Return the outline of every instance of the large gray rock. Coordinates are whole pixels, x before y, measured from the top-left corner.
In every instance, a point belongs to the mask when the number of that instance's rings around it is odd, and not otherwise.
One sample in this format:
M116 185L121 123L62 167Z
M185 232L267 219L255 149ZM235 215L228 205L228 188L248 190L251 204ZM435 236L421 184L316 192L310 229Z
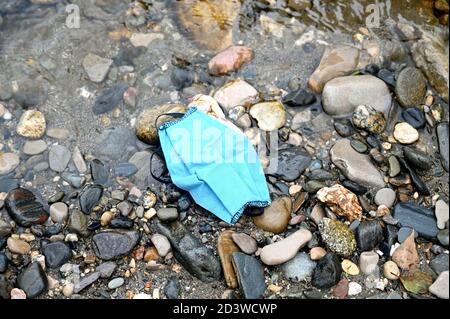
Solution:
M104 260L110 260L117 259L131 252L132 249L136 246L139 241L140 237L138 232L134 231L103 231L93 236L92 241L95 254L100 258Z
M135 146L136 138L133 132L126 128L113 128L104 130L102 133L96 140L96 145L95 154L101 159L111 159L116 160L120 158L123 158L126 154L125 150L129 147L133 148Z
M424 97L427 89L426 84L426 80L422 73L419 69L412 67L407 67L401 71L398 77L396 84L396 92L397 98L401 105L405 107L412 107L422 103Z
M167 225L156 220L156 226L157 232L167 237L171 243L173 252L175 257L192 275L205 282L212 282L220 279L221 271L221 266L219 260L214 254L212 250L203 245L201 241L190 233L182 224L177 221Z
M262 298L266 289L265 284L264 270L262 264L255 258L239 252L235 252L232 256L232 262L238 279L240 291L246 299L258 299Z
M52 146L49 152L49 164L51 169L57 172L63 172L66 168L71 158L71 153L65 146L59 145L56 145Z
M385 185L384 180L382 176L372 163L367 155L361 154L355 151L350 145L350 141L346 139L341 139L332 148L330 152L332 161L343 173L349 179L359 184L377 189L382 189Z
M327 114L338 117L350 115L359 105L371 106L376 110L384 113L386 118L388 117L392 102L392 98L385 82L371 75L362 75L360 76L348 76L335 78L326 84L323 91L323 108Z
M314 270L316 266L316 262L312 261L307 253L302 252L297 254L294 258L282 265L283 272L287 279L297 281L301 281L311 277Z

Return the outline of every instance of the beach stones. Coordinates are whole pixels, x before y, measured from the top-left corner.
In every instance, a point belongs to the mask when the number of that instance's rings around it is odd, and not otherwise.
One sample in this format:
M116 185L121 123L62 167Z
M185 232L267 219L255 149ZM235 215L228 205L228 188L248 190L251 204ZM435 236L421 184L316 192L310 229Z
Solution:
M17 286L25 292L28 298L32 299L42 294L48 287L48 283L47 276L41 266L38 262L33 262L24 270L22 272L18 277L17 282Z
M355 235L349 227L343 223L336 220L332 220L328 218L324 218L319 225L320 232L322 238L329 250L341 256L346 257L351 256L356 250L356 245Z
M307 253L302 252L297 254L294 258L282 265L282 269L285 277L290 280L298 281L302 281L312 276L312 274L316 266L316 262L312 261Z
M338 283L341 278L342 272L342 268L339 259L336 255L332 253L328 253L326 256L319 260L313 273L311 284L315 287L322 289L326 289L330 288Z
M317 193L317 197L321 202L325 204L336 214L343 217L352 223L355 220L360 220L362 216L362 209L359 203L357 196L344 187L338 184L331 187L327 187L320 189Z
M262 298L266 289L265 284L264 270L262 264L255 258L239 252L235 252L232 256L232 263L239 282L239 288L244 298L249 299L258 299Z
M115 231L105 231L95 234L92 238L92 242L94 251L97 257L106 261L117 259L125 255L129 254L132 250L137 244L140 238L139 233L134 231Z
M11 191L8 195L5 201L5 206L8 213L15 222L21 226L25 227L29 227L35 224L42 224L46 222L49 217L48 207L44 203L42 199L37 197L34 193L26 189L22 188L18 188Z
M406 203L398 203L394 208L392 216L397 220L400 227L409 227L414 229L421 236L427 239L435 239L439 231L437 224L437 220L436 220L434 211L412 202Z
M0 176L2 175L6 175L14 171L19 164L20 163L20 159L16 154L12 153L0 153Z
M426 92L426 80L422 73L419 69L412 67L408 67L403 69L398 76L395 89L398 100L402 106L407 107L411 106L415 106L423 102L424 97Z
M82 65L88 76L90 80L96 83L101 83L105 78L108 73L110 68L113 63L113 60L101 57L94 54L90 53L82 60Z
M100 200L103 194L103 188L99 185L87 185L83 190L80 195L79 199L80 207L83 213L88 214L90 214L92 210L95 206Z
M292 203L290 197L284 197L276 200L272 202L271 206L264 209L264 213L261 215L253 217L253 222L257 227L270 232L277 234L283 232L287 227L291 218Z
M26 110L22 115L17 126L16 130L17 134L23 137L33 139L37 139L41 138L44 134L46 129L46 121L43 113L39 111L35 110Z
M417 251L413 232L402 244L397 248L392 256L392 260L403 270L408 270L417 269L419 265L420 259Z
M257 90L252 86L248 83L242 80L239 79L229 82L215 92L213 96L222 108L228 113L234 108L238 106L248 107L254 104L259 101L259 94Z
M240 249L243 252L250 255L253 254L257 251L258 247L256 241L250 236L244 233L234 233L233 231L232 238L234 242Z
M406 122L403 122L396 124L394 130L394 137L399 143L407 145L408 144L412 144L416 142L419 138L419 134L417 130L409 124Z
M381 134L385 129L386 125L386 121L383 112L378 112L373 108L369 106L361 105L356 108L353 114L352 118L352 122L355 127L362 130L375 134Z
M50 268L54 269L59 267L69 261L72 256L72 253L69 247L65 243L61 242L54 242L46 245L43 249L43 253L45 257L46 265Z
M258 121L258 127L262 130L270 132L279 129L285 125L286 121L286 113L284 105L279 102L276 101L272 102L265 102L256 104L252 106L249 112L252 117Z
M208 65L209 73L212 75L225 75L237 70L241 68L243 64L252 60L253 58L253 49L243 46L233 46L221 52L211 59Z

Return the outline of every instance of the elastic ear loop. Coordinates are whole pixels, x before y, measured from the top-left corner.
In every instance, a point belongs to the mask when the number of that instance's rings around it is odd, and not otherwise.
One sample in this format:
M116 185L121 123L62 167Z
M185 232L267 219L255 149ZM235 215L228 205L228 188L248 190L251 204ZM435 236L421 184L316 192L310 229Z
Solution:
M150 158L150 173L153 178L161 183L171 183L171 179L169 176L165 177L162 176L168 172L168 171L163 152L161 146L159 146L152 154ZM156 154L161 160L164 164L165 168L160 176L156 176L153 172L152 167L153 159ZM182 113L166 113L159 115L155 120L155 127L158 131L158 120L163 116L170 116L176 118L181 118L186 114Z

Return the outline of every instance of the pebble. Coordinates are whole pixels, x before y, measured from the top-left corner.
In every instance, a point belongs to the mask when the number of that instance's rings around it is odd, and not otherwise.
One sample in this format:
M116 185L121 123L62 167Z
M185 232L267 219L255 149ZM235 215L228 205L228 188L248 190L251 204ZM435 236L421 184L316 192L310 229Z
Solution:
M427 154L415 148L409 147L404 147L403 149L403 153L405 158L407 162L416 168L422 170L428 170L432 168L432 162Z
M226 75L232 72L239 70L245 63L250 62L253 58L253 49L243 46L232 46L216 55L216 56L212 58L208 65L208 69L210 74L216 76L222 75Z
M304 246L311 240L312 236L311 232L305 229L301 229L296 232L288 237L278 242L265 246L261 251L260 257L263 263L267 265L277 265L282 264L286 262L295 257L298 251Z
M264 213L262 215L253 217L253 223L259 228L266 231L278 234L286 230L288 226L291 217L292 203L290 197L284 197L274 200L270 206L264 209Z
M349 289L349 282L347 278L342 278L333 289L332 294L332 295L338 299L346 299L348 295Z
M86 288L91 285L95 282L100 278L100 274L98 272L94 272L84 277L78 282L75 283L74 288L74 293L77 294L79 293Z
M387 261L383 266L383 273L386 278L390 280L398 280L401 274L400 270L395 262L391 261Z
M355 132L355 130L353 128L352 124L349 119L345 119L343 120L335 120L334 123L334 127L337 133L342 137L348 137L352 136Z
M118 163L114 169L114 172L115 176L124 177L130 177L134 175L138 171L137 167L133 164L129 163Z
M221 261L223 273L228 287L234 289L238 287L238 283L236 274L232 264L232 257L235 252L239 252L239 247L234 243L232 239L233 231L229 230L224 230L219 236L217 246L218 253Z
M8 223L7 223L1 219L0 220L0 238L4 238L8 237L11 233L12 228L10 224Z
M37 139L41 138L44 134L46 129L46 121L43 113L36 110L26 110L22 115L17 126L16 130L17 134L23 137L33 139Z
M108 288L112 290L116 289L122 286L125 282L124 278L120 277L119 277L112 280L108 283Z
M351 143L352 148L358 152L364 154L362 153L366 153L368 149L367 145L362 142L358 140L352 139L350 145Z
M257 90L245 81L239 79L230 82L226 84L222 87L217 90L213 96L222 108L223 108L228 112L232 109L238 106L244 106L244 107L252 105L259 100L259 94Z
M317 225L321 224L320 223L326 216L325 210L323 208L320 204L316 204L313 208L311 212L310 217L314 222Z
M401 170L400 164L398 160L395 156L390 156L389 159L389 175L391 178L396 176L400 174Z
M97 98L93 106L92 110L95 115L99 115L107 113L112 111L122 104L124 92L128 89L127 85L121 83L114 86L110 88L104 89Z
M352 276L356 276L359 275L360 271L357 265L351 261L347 259L344 259L341 264L343 271L347 274Z
M341 222L336 220L332 220L328 218L324 218L322 222L319 225L320 232L322 238L329 250L341 256L346 257L351 255L355 252L356 248L356 243L355 236L348 226Z
M314 270L311 282L312 285L320 289L326 289L330 288L338 283L341 278L342 272L342 268L337 255L329 252L326 256L319 260Z
M434 283L429 287L429 291L434 295L442 299L449 299L449 271L446 271L441 273Z
M162 222L169 223L178 219L178 212L176 208L162 208L157 211L157 216Z
M419 134L417 130L409 124L406 122L402 122L397 124L396 123L394 130L394 137L399 143L404 144L411 144L416 142L419 138Z
M359 60L359 50L353 47L345 45L336 45L338 46L326 47L326 48L319 65L311 76L308 81L308 85L311 90L318 94L322 93L325 84L335 78L347 74L356 68ZM289 3L296 2L294 1L289 1Z
M392 260L403 270L408 270L415 269L418 267L420 260L416 247L414 238L414 234L411 234L395 251L392 256Z
M43 247L43 253L45 257L46 264L48 267L53 269L61 267L64 264L69 261L72 256L72 253L69 247L65 243L61 242L53 242Z
M372 251L370 252L362 252L360 256L359 263L360 268L362 273L369 275L375 272L378 268L379 255Z
M83 59L82 63L83 67L91 81L97 83L101 83L106 77L112 64L113 64L113 60L101 57L94 54L90 53Z
M164 35L160 33L133 33L130 38L130 40L131 44L135 47L147 47L154 41L158 39L162 40L163 38L164 40Z
M164 236L160 234L155 234L151 237L151 241L157 250L159 255L162 257L166 257L168 255L171 250L171 246L169 240Z
M72 232L76 233L84 237L88 236L89 235L88 226L88 220L85 214L78 210L74 210L71 214L69 219L68 230Z
M16 154L12 153L0 153L0 176L9 174L10 173L14 171L20 163L20 159Z
M384 237L383 230L382 226L380 222L376 220L370 221L362 221L358 227L355 232L356 241L359 249L362 251L369 251L375 248L383 241Z
M105 231L95 234L92 238L92 242L94 251L97 257L101 259L109 261L110 260L117 259L131 252L132 250L137 244L140 238L139 232L131 231L121 231L116 230L112 231Z
M350 282L349 284L348 295L351 296L355 296L361 293L362 291L362 286L359 284L355 282Z
M447 172L449 172L449 124L447 123L441 123L437 126L436 130L439 143L439 150L440 152L442 165Z
M61 202L53 203L50 207L50 216L53 222L63 224L67 221L69 212L68 207L65 203Z
M394 204L396 199L396 195L395 191L390 188L383 188L378 191L375 196L374 201L377 206L383 205L387 207L391 209Z
M80 207L83 213L88 214L89 214L93 211L92 210L97 204L100 200L103 194L103 188L99 185L87 185L82 191L80 194L79 199Z
M425 95L427 87L426 86L426 80L424 76L420 70L416 68L412 67L408 67L403 69L398 76L395 89L398 100L402 106L406 107L411 106L415 106L423 102Z
M445 271L448 271L449 269L449 257L448 253L442 253L437 256L430 262L430 266L437 275L438 273L438 275Z
M252 106L249 113L258 123L258 127L262 130L268 132L277 130L284 126L286 122L286 112L285 108L283 104L279 102L265 102L263 103L259 103Z
M157 231L168 238L171 244L174 256L191 274L204 282L210 282L219 280L221 273L221 267L219 261L211 249L207 248L198 238L193 236L182 224L177 221L173 223L169 226L156 220L156 227Z
M42 153L47 149L47 145L45 141L41 140L38 140L34 141L28 141L24 144L23 149L24 154L29 155L37 155Z
M422 237L427 239L431 239L436 238L439 231L437 227L437 222L433 211L415 203L410 202L408 203L398 203L394 208L392 216L397 220L400 227L408 227L412 228Z
M50 148L49 155L49 165L51 169L57 172L63 172L66 168L71 158L71 154L69 150L64 146L60 145L55 145Z
M346 177L356 183L369 187L373 187L377 189L383 188L385 184L384 180L379 171L375 167L368 156L359 153L353 150L348 139L344 139L335 143L330 152L332 161L342 172Z
M125 127L119 127L117 128L110 128L103 131L95 140L96 145L94 149L94 155L101 159L105 158L107 159L116 160L124 156L128 152L124 152L134 145L136 140L135 136L131 130Z
M63 295L67 298L69 298L73 295L74 291L74 285L72 283L69 283L65 284L62 290Z
M316 261L320 260L322 258L327 254L326 250L321 247L315 247L310 250L310 256L311 260Z
M23 300L27 299L27 295L26 294L23 290L17 288L15 288L10 291L11 300Z
M355 220L360 220L362 216L362 209L359 203L357 196L344 187L338 184L331 187L327 187L320 189L317 193L317 197L320 201L328 206L336 215L344 217L348 221L352 222Z
M257 251L258 247L255 239L254 239L250 236L244 233L232 233L232 238L235 244L239 247L241 251L249 255L253 254Z
M307 106L312 104L316 102L316 98L315 95L303 89L298 89L298 90L291 92L285 96L282 100L283 104L293 107L298 107Z
M59 128L49 128L46 133L47 136L58 140L65 140L69 138L70 134L70 133L67 129Z
M383 112L378 112L370 106L363 105L359 105L353 113L352 120L353 125L357 128L375 134L381 134L385 129L386 125L386 121Z
M109 178L110 168L109 170L109 165L105 164L99 160L98 159L94 159L90 164L90 168L91 174L93 180L96 184L103 185L107 184Z
M422 111L414 107L410 108L408 108L402 111L402 117L404 121L411 125L414 129L419 129L424 127L426 123L426 120L424 115Z
M444 246L447 247L449 246L449 230L447 229L440 231L437 236L439 243Z
M173 300L175 300L179 298L179 295L180 289L178 281L176 277L171 277L168 281L164 288L164 292L167 298Z
M26 242L22 240L11 237L7 239L7 246L10 252L14 254L24 255L28 254L31 250L31 246Z
M32 299L42 294L48 287L48 281L47 276L41 266L38 262L33 262L24 270L20 274L17 279L17 286L25 292L28 298Z
M335 78L327 83L324 88L322 97L323 99L323 108L326 113L332 116L336 116L340 117L352 114L358 106L363 105L370 106L379 112L383 112L387 118L391 107L392 99L388 87L382 80L370 75L362 75L360 76L347 76Z
M266 288L265 283L264 270L262 264L255 258L251 256L239 252L235 252L232 256L232 261L238 280L239 285L239 289L245 299L261 299L265 292Z
M316 262L312 261L307 253L301 252L303 253L298 253L295 257L282 265L282 270L286 278L290 280L297 281L302 281L312 276L312 274L316 266Z
M110 227L116 229L129 229L133 228L134 225L134 221L133 220L126 217L120 216L120 217L113 219L110 224Z
M280 150L278 153L278 167L275 175L279 178L287 182L293 182L297 180L300 176L310 165L312 160L310 155L306 153L299 148L290 148L288 149Z

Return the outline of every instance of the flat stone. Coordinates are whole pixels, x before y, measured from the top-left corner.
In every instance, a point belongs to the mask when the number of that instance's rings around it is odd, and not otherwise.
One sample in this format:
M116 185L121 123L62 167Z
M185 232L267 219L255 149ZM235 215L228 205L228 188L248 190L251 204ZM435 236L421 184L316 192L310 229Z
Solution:
M416 239L418 236L417 232L413 229L409 227L402 227L398 230L397 239L399 243L403 243L413 232Z
M278 156L278 163L277 170L275 173L276 176L283 180L287 182L292 182L298 179L303 172L308 168L312 160L310 156L305 152L298 148L290 148L288 149L280 150Z
M83 156L78 146L75 146L75 147L72 154L72 159L76 168L77 168L78 172L83 174L87 172L88 168L85 161Z
M442 299L449 299L449 271L446 271L441 273L434 283L429 287L429 291L434 295Z
M232 233L232 238L234 242L240 249L243 252L250 255L254 254L257 251L258 247L255 239L254 239L250 236L244 233Z
M35 224L42 224L46 222L49 216L48 209L49 211L48 205L45 204L42 198L36 197L38 195L26 189L18 188L9 192L5 202L5 206L10 217L19 225L25 227L29 227Z
M433 211L417 204L411 202L409 203L398 203L394 208L392 216L397 220L400 227L408 227L412 228L417 231L419 235L427 239L435 239L439 231L437 227L437 222Z
M58 268L64 264L69 261L72 256L71 250L65 243L61 242L54 242L46 245L43 249L43 253L45 257L46 264L48 267L53 269Z
M137 173L138 169L137 168L134 164L130 163L120 163L115 167L114 172L115 176L124 177L130 177Z
M98 115L110 112L116 108L121 106L123 99L124 92L128 89L127 85L121 83L114 86L110 88L103 90L97 98L94 104L92 109L94 114Z
M264 213L261 215L253 217L253 222L257 227L262 229L273 233L278 234L282 232L287 229L291 217L292 203L290 197L284 197L276 200L272 202L271 206L264 209Z
M80 211L79 210L75 210L71 212L71 214L69 220L68 228L71 232L75 233L84 237L87 237L90 233L88 229L88 219L86 215Z
M171 248L169 240L164 236L160 234L155 234L151 236L151 241L157 250L159 255L162 257L166 257L167 255L171 250Z
M73 292L76 294L80 293L83 290L91 285L95 282L100 278L100 273L98 272L94 272L84 277L79 281L75 283Z
M271 131L277 130L284 126L286 122L286 112L285 108L283 104L275 101L276 102L265 102L256 104L252 106L249 112L252 117L257 120L258 126L261 130L270 132Z
M124 278L120 277L119 277L112 280L108 283L108 288L112 290L116 289L122 286L125 282Z
M26 242L22 240L11 237L7 239L7 246L10 252L14 254L24 255L28 254L31 250L31 246Z
M159 39L160 40L164 39L164 34L160 33L133 33L130 38L130 40L131 44L135 47L147 47L154 41Z
M343 257L347 257L351 255L355 252L356 248L356 243L355 236L348 226L341 222L336 220L332 220L328 218L324 218L319 225L320 233L323 240L327 246L329 250Z
M96 272L98 272L99 273L101 278L110 278L116 269L117 268L117 264L114 262L105 262L96 267Z
M442 253L437 256L430 262L430 266L438 275L445 271L448 271L449 269L449 255L445 253Z
M104 260L110 260L117 259L121 257L130 253L132 249L136 246L140 238L139 233L132 231L104 231L94 235L92 238L92 242L94 251L97 256L98 257Z
M261 251L260 257L263 263L267 265L277 265L282 264L286 262L295 257L298 251L304 246L311 240L312 236L311 232L305 229L301 229L296 232L288 237L278 242L265 246Z
M163 222L169 223L178 219L178 212L176 208L162 208L157 211L157 217Z
M24 154L29 155L37 155L42 153L47 149L47 145L45 141L41 140L38 140L34 141L27 141L24 145L23 150Z
M228 74L241 68L243 64L248 62L253 59L253 49L243 46L232 46L213 57L208 64L208 69L210 74L215 76L224 75Z
M87 185L82 191L79 197L80 209L81 207L82 212L86 214L90 214L95 206L100 200L103 194L103 188L99 185Z
M283 98L282 102L286 105L294 107L308 106L316 102L317 99L316 99L315 95L303 89L298 89L298 90L291 92L284 97Z
M412 108L407 108L403 110L401 114L404 121L411 125L414 129L419 129L424 127L426 123L426 119L424 115L423 111L422 111L415 107L410 107Z
M255 258L239 252L235 252L232 256L232 263L236 273L238 280L240 290L242 294L245 299L261 299L266 291L265 283L264 270L262 264Z
M404 144L412 144L416 142L419 138L419 134L417 130L409 124L406 122L402 122L397 124L396 123L394 130L394 137L399 143Z
M383 188L378 191L374 199L375 204L379 206L382 205L387 206L385 207L391 208L394 204L396 199L396 195L395 191L390 188Z
M341 264L342 268L343 271L347 274L352 276L356 276L359 275L360 271L357 265L351 261L347 259L344 259Z
M63 172L66 168L71 158L71 154L69 150L64 146L60 145L55 145L50 148L49 155L49 164L51 169L57 172Z
M408 270L417 269L419 265L420 259L417 251L415 242L414 238L414 234L411 234L406 241L402 243L400 247L397 248L392 256L392 260L403 270Z
M342 172L345 176L354 182L368 187L372 187L378 189L383 188L385 185L384 180L382 176L372 163L369 157L366 155L361 154L353 150L350 145L350 141L346 139L338 141L332 148L330 152L331 153L332 161Z
M395 89L398 100L402 106L407 107L411 106L415 106L423 102L425 95L427 87L426 86L426 80L424 76L420 70L416 68L412 67L408 67L403 69L398 76Z
M43 113L36 110L26 110L22 115L17 126L16 130L17 134L23 137L33 139L37 139L41 138L44 134L46 129L46 121Z
M220 279L221 269L219 260L215 256L212 250L208 248L197 238L192 235L182 224L177 221L170 224L164 224L156 220L156 230L168 238L171 244L173 252L175 257L185 268L191 274L204 282L212 282Z
M47 290L48 284L47 276L41 266L38 262L33 262L21 273L17 279L17 286L21 289L26 293L27 297L31 299L37 297Z
M219 235L217 247L218 247L218 253L220 258L225 279L226 283L229 288L234 289L238 287L238 283L237 278L232 262L232 257L234 253L240 251L239 247L233 242L232 237L234 232L229 230L225 230Z
M20 162L20 158L15 154L13 153L0 153L0 176L2 175L6 175L12 172L16 169Z
M50 207L50 216L53 222L63 224L67 221L68 217L68 207L65 203L61 202L53 203Z
M403 149L403 153L406 160L409 163L413 166L418 169L424 170L428 170L431 169L432 165L432 161L429 155L415 148L409 147L404 147Z
M294 258L282 265L282 269L285 277L290 280L298 281L302 281L312 276L312 274L317 264L309 258L311 257L306 253L302 252L297 254Z
M322 91L326 83L335 78L346 75L356 69L359 61L359 56L360 54L358 49L347 45L338 45L336 46L326 47L320 63L318 67L310 77L308 83L309 88L319 95ZM294 2L290 0L289 3Z
M136 139L134 134L130 129L123 127L119 128L110 128L103 131L95 140L96 147L95 145L94 153L99 159L114 160L119 159L128 153L124 152L129 148L133 148L135 144Z
M46 133L47 136L58 140L65 140L69 138L70 134L70 133L67 129L59 128L49 128Z
M360 76L348 76L335 78L326 84L323 91L323 107L325 112L330 115L338 117L345 116L352 114L359 105L365 105L370 106L379 112L383 112L387 119L391 107L392 99L388 87L382 80L370 75L362 75Z
M213 96L220 105L227 112L234 108L238 106L242 106L247 107L256 103L259 99L258 95L259 95L258 91L245 81L239 79L230 82L226 84L215 92Z
M101 185L105 185L108 183L110 170L108 165L97 159L94 159L90 164L91 171L91 175L95 183Z
M101 57L95 54L89 53L83 60L82 64L84 69L89 77L90 80L96 83L101 83L105 78L108 73L111 66L113 64L113 60Z
M338 283L341 278L342 272L342 268L339 259L336 255L332 253L328 253L326 256L319 260L313 273L311 284L315 287L322 289L326 289L330 288Z

